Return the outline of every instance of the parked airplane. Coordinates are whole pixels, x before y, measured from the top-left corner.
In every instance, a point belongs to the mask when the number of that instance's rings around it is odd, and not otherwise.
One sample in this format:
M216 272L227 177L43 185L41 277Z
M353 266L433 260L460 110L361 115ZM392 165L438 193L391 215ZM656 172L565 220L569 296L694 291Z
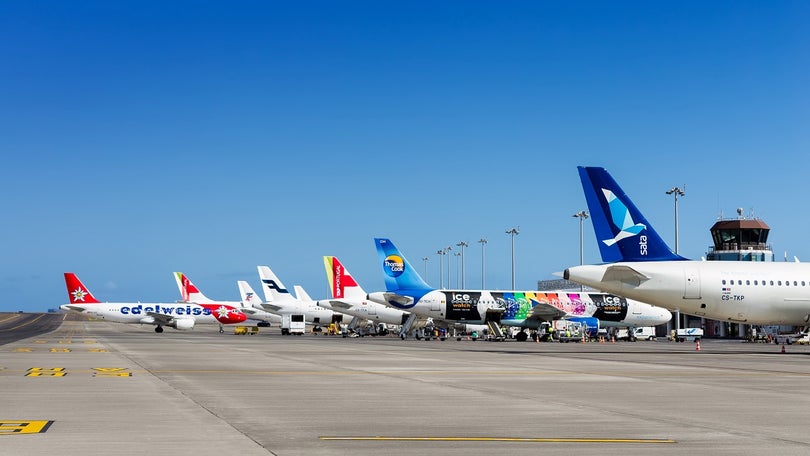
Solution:
M280 324L281 320L279 316L263 310L259 304L257 297L252 294L247 296L247 302L243 296L242 301L223 301L213 300L204 295L190 280L183 272L173 272L175 279L182 298L182 302L190 302L200 304L221 304L236 308L243 313L247 315L249 319L258 321L260 326L268 326L272 323L276 323Z
M318 328L322 325L344 322L344 315L317 305L317 301L312 300L302 287L296 287L297 297L293 296L268 266L257 266L262 285L265 301L260 305L266 310L281 316L292 314L303 314L306 322Z
M107 303L98 301L73 272L64 273L70 304L59 306L63 310L69 310L89 315L95 318L121 323L148 324L156 325L155 332L161 333L164 326L182 330L190 330L197 324L219 324L221 333L225 324L235 324L243 322L247 319L246 315L231 306L218 304L174 303Z
M406 322L410 313L369 300L366 293L336 257L330 256L324 256L324 264L333 299L318 300L317 304L322 307L377 324L401 325ZM423 318L416 326L423 327L429 322Z
M563 275L567 279L609 292L690 314L711 319L762 325L806 325L810 319L810 264L793 262L692 261L673 253L655 230L605 169L596 167L578 167L581 180L603 261L609 264L576 266L566 269Z
M580 292L558 291L553 292L473 290L438 290L427 285L408 261L389 239L375 238L378 255L382 268L387 291L369 294L369 299L400 309L439 320L472 324L489 324L492 332L498 335L500 331L498 324L526 328L539 328L543 322L563 318L585 322L591 331L596 331L600 327L652 326L665 323L671 318L670 311L614 295L596 292Z

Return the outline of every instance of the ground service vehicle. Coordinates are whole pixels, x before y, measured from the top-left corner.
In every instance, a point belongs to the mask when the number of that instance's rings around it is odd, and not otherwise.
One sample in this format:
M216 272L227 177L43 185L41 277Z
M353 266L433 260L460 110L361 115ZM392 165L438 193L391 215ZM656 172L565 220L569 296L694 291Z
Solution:
M304 334L305 330L305 318L304 314L282 314L282 320L281 329L282 335L289 335L291 334L300 335Z

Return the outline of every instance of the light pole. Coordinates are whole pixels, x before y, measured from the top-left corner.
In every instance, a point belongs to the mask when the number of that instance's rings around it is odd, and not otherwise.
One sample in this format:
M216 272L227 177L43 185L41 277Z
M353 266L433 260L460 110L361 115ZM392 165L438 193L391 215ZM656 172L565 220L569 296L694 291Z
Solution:
M436 252L440 257L439 263L440 275L440 288L444 288L443 284L443 264L442 257L445 253L446 252L442 249L441 249Z
M451 278L450 269L450 252L452 248L453 247L449 246L445 248L445 253L447 256L447 277L448 281L447 284L447 288L451 287L450 286Z
M676 186L666 192L669 196L670 194L674 195L675 226L675 252L677 255L679 250L678 233L678 196L685 196L685 184L683 189ZM680 329L680 320L681 318L680 313L677 309L675 312L675 330Z
M459 284L460 270L461 269L460 264L462 254L458 252L452 254L456 257L457 261L457 275L456 286L457 290L459 288Z
M464 241L461 241L455 245L461 247L461 255L460 253L461 259L461 289L465 289L465 268L464 249L470 245Z
M506 231L506 234L511 234L511 247L512 265L511 286L512 286L511 290L515 290L515 255L514 240L515 236L519 234L519 227L515 228L512 228Z
M485 289L485 246L488 241L484 238L481 238L478 242L481 244L482 248L482 260L481 265L482 263L481 285L482 290Z
M428 273L427 264L429 260L429 257L423 257L422 259L424 263L424 277L425 281L428 281Z
M674 195L675 226L675 253L678 254L679 252L678 229L678 196L685 196L685 184L684 188L674 187L665 193Z
M580 265L584 265L583 244L583 221L589 217L588 212L583 210L582 210L572 215L579 219L579 225L580 247ZM580 285L581 291L584 291L584 285Z

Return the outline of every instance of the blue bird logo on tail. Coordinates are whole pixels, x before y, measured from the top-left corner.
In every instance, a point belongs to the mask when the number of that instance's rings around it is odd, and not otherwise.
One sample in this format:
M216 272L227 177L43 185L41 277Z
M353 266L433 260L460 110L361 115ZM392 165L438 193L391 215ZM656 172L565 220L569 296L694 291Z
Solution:
M601 240L608 246L611 246L623 239L638 235L642 231L648 227L641 223L635 223L627 207L612 191L602 188L602 191L609 206L610 215L614 225L621 230L614 238Z

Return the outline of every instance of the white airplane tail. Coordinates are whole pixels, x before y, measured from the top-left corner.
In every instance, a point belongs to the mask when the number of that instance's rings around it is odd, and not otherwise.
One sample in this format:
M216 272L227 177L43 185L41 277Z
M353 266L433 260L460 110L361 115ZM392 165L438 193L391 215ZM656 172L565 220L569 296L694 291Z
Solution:
M311 297L307 293L302 286L298 285L294 285L295 294L298 300L301 301L312 301Z
M251 307L261 309L261 300L251 287L248 282L244 281L238 281L238 285L240 292L240 298L243 306L247 307Z
M183 301L187 302L202 303L216 303L204 295L188 278L183 272L173 272Z
M265 298L265 301L271 301L278 305L282 305L285 303L297 301L285 287L283 283L278 278L271 270L268 266L257 266L258 271L262 282L262 287Z

